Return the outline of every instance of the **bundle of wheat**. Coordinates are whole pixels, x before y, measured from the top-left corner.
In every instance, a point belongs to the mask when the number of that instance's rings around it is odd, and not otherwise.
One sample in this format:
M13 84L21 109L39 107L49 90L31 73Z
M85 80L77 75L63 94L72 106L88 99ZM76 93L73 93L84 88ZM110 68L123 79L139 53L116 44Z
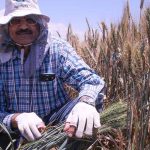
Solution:
M103 147L105 144L106 139L108 143L108 141L110 141L114 143L117 145L115 141L113 142L114 134L116 129L123 129L126 127L127 111L127 107L126 103L120 102L116 102L118 103L113 104L109 107L104 110L100 115L101 116L101 120L102 126L99 128L97 133L96 136L92 137L85 137L81 139L72 138L68 138L66 134L63 131L64 124L59 124L56 126L54 126L48 125L43 135L39 140L22 145L17 149L22 150L44 150L49 150L51 149L56 150L65 149L72 150L76 149L81 150L86 149L91 150L89 149L94 149L98 147ZM109 138L112 137L112 139L107 139L108 137L108 135L110 135Z
M126 127L127 110L127 104L124 102L120 101L111 105L107 108L100 114L101 122L103 124L109 126L113 128L120 128L122 129Z

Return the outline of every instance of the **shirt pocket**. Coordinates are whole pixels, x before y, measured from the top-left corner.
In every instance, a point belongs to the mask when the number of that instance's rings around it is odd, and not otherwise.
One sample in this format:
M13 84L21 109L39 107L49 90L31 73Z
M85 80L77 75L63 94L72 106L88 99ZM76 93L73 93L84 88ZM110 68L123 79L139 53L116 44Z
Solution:
M44 116L48 114L55 109L56 109L57 97L57 87L55 86L56 82L55 80L51 81L47 81L43 82L39 81L36 82L36 94L33 94L33 99L34 99L33 103L33 107L34 111L38 111L43 114L44 114ZM35 100L36 98L36 102Z
M57 90L57 80L55 79L51 81L46 81L42 82L44 81L39 81L38 84L41 88L42 90L42 92L48 92L49 94L47 95L52 96L56 96Z

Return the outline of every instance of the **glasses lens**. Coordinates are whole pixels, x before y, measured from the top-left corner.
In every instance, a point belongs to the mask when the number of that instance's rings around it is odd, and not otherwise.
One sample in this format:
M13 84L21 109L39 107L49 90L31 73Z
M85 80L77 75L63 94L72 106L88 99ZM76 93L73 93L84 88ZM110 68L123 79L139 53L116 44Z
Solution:
M12 25L16 25L20 24L21 21L20 18L13 18L12 20L11 18L10 24Z
M34 25L36 24L36 21L34 19L30 18L26 18L26 22L29 24Z

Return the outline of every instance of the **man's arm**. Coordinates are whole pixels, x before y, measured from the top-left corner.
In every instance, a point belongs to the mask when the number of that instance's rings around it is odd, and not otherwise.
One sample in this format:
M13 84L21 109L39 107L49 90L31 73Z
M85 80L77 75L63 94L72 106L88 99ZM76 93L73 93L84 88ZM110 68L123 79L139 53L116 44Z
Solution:
M63 47L62 52L63 50L63 55L60 57L63 58L61 62L62 62L60 66L63 67L59 70L61 70L60 75L63 79L65 83L67 83L73 87L79 92L79 96L78 97L79 101L74 107L71 111L66 121L65 125L64 130L69 136L73 136L74 135L79 138L83 137L84 134L89 135L91 136L93 131L93 127L96 128L100 127L100 117L95 107L95 102L98 97L99 93L101 92L104 87L104 82L87 64L77 55L75 51L71 46L67 45Z

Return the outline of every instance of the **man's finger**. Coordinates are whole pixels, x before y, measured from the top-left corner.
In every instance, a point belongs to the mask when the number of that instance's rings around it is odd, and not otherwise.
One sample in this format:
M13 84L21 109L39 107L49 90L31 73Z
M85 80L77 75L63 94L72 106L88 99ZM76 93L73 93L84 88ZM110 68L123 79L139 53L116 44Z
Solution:
M86 123L86 118L87 117L83 116L79 118L79 122L75 136L78 138L82 138L85 127Z
M69 137L70 137L74 136L76 129L76 127L71 125L69 124L71 123L66 123L64 129L65 133L66 132Z
M66 121L67 123L68 121L69 125L76 127L77 127L78 120L78 116L75 114L70 113Z
M87 121L85 130L84 134L85 132L85 135L87 135L91 136L93 131L93 116L89 116L91 117L87 118Z
M29 125L29 126L32 133L35 139L37 139L41 137L41 134L36 125L32 124Z
M25 136L25 138L29 141L34 141L35 139L33 133L32 133L30 128L27 124L25 127L24 125L24 132L23 136Z
M94 115L94 126L95 128L99 128L101 126L100 121L100 114L96 112Z

